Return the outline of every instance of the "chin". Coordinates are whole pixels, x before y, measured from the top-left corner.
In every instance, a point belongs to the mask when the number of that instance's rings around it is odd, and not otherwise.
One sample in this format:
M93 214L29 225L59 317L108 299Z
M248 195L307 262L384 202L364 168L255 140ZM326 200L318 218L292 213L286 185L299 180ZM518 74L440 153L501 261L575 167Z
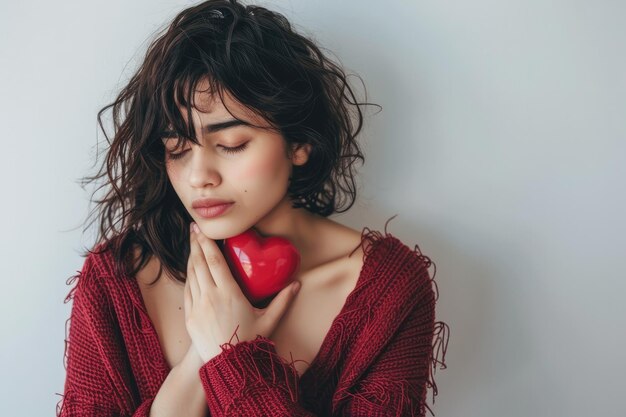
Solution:
M232 228L226 227L208 226L202 227L201 223L196 222L199 226L202 233L209 238L215 241L222 240L239 235L249 228Z

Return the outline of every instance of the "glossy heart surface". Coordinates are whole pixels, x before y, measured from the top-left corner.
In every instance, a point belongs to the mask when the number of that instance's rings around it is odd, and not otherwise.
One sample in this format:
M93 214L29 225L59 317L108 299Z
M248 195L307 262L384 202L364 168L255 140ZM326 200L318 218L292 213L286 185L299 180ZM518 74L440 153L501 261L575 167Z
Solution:
M270 302L273 297L291 282L294 274L300 264L300 254L294 245L286 238L275 236L264 237L252 228L236 236L228 238L222 241L221 249L233 275L248 300L257 308L263 308Z

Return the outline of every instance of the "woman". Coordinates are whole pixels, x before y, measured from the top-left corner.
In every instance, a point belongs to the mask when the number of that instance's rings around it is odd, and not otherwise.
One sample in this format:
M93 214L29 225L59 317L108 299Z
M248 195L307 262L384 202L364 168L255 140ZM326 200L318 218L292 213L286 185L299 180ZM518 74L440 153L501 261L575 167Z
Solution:
M341 68L327 59L312 41L295 32L283 16L263 8L225 0L204 2L181 12L162 35L152 43L140 68L114 102L99 112L113 108L115 135L107 151L106 170L90 180L107 175L108 194L99 201L101 239L69 284L78 281L65 300L73 299L66 350L67 372L64 393L57 416L306 416L425 415L427 387L436 390L430 364L436 365L433 336L447 325L434 321L436 295L428 271L430 259L391 236L364 228L361 233L327 218L350 208L355 198L352 163L363 158L355 139L362 127L362 114ZM242 294L217 243L251 229L261 235L286 237L302 256L291 284L282 289L266 308L257 308ZM337 202L345 196L350 200L347 209ZM355 128L349 105L353 105L358 123Z

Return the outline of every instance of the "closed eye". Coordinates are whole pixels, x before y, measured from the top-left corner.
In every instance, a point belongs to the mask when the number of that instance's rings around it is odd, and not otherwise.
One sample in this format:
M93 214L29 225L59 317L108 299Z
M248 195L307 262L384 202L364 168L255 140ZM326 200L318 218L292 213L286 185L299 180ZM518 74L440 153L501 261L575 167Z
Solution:
M247 147L248 142L243 143L243 144L236 147L228 147L221 145L217 145L220 147L227 153L229 154L233 154L241 152ZM176 153L168 152L168 157L173 160L176 160L181 159L188 150L185 150L178 153Z
M236 147L226 147L221 145L217 145L223 148L226 153L235 153L242 152L247 146L248 142L246 142Z

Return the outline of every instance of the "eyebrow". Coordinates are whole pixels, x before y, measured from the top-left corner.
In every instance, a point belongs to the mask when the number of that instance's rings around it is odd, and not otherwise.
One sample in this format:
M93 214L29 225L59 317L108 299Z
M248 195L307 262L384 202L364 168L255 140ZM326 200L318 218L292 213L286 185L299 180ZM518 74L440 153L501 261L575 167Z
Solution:
M253 126L249 123L238 119L230 119L228 120L211 124L205 125L202 129L203 134L208 134L224 130L232 127L243 126ZM163 141L167 139L176 137L176 132L169 128L164 131L161 136Z

